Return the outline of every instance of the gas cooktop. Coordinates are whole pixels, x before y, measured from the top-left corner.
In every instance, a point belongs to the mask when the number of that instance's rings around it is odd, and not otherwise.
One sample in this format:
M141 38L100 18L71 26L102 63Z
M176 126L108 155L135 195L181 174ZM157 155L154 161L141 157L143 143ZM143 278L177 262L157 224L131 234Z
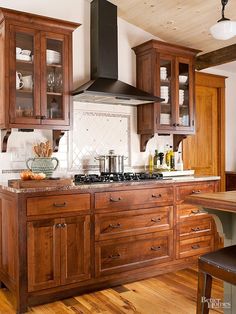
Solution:
M101 175L95 174L77 174L74 176L74 180L75 184L84 184L103 183L121 182L136 181L159 180L163 179L163 175L161 174L151 174L142 172L140 173L135 173L130 172L126 173L101 173Z

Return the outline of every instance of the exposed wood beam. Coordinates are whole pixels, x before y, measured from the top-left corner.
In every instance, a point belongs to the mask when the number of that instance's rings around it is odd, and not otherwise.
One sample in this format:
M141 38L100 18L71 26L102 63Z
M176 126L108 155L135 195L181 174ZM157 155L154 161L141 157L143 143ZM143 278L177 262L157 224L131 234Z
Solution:
M199 70L214 66L220 65L222 64L231 62L236 60L236 44L235 44L228 46L202 55L201 55L196 58L196 69Z

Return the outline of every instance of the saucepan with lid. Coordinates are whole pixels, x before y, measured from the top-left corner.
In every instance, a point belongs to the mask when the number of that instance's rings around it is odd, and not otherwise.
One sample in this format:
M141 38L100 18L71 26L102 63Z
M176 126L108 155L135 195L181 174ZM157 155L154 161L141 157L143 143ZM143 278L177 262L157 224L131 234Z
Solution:
M114 150L109 150L109 154L105 155L102 155L94 158L97 160L99 160L99 168L100 172L115 173L124 173L124 160L128 158L123 155L117 155Z

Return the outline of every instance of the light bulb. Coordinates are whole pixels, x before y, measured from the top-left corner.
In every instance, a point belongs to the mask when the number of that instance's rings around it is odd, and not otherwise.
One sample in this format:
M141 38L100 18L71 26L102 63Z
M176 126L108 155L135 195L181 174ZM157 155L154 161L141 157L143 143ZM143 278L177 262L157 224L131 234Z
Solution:
M223 40L227 40L232 38L232 37L236 36L236 21L224 20L218 22L210 28L210 31L212 35L215 39Z

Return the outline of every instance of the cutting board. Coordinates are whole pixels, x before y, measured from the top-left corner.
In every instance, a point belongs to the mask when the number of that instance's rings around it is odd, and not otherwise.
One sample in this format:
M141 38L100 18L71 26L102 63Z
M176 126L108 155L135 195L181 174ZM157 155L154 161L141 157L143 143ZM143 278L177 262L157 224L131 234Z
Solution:
M71 178L60 178L56 179L52 179L32 180L25 180L17 179L9 180L8 182L8 186L14 188L20 189L21 188L30 188L57 187L72 185L73 182Z

